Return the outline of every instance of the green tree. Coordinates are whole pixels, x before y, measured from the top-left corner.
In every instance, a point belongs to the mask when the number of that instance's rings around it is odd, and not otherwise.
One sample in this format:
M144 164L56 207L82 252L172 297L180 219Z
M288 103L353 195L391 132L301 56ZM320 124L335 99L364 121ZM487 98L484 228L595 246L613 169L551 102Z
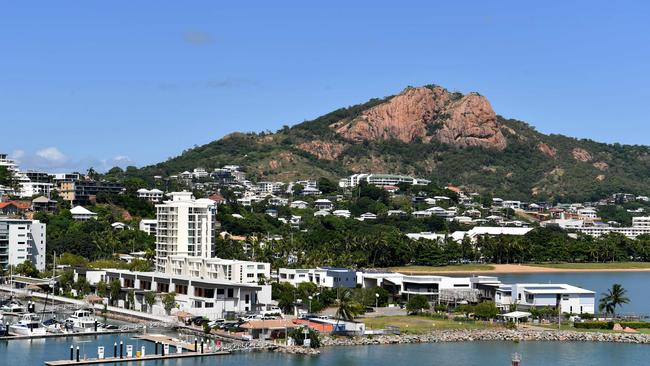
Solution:
M431 307L426 297L422 295L416 295L409 298L406 307L408 313L413 314L420 314L423 310L427 310Z
M112 304L116 304L116 303L119 298L121 290L121 284L119 279L115 279L110 282L109 288L110 290L110 300Z
M145 303L147 304L147 308L150 313L152 312L153 306L155 304L156 300L156 293L152 292L146 292L144 296Z
M132 310L135 310L135 292L134 290L130 290L128 293L128 308Z
M96 286L96 291L98 296L104 297L108 296L108 287L105 281L99 281Z
M361 313L363 306L356 301L352 300L352 296L351 291L346 289L341 294L339 298L336 302L336 307L337 309L335 315L337 319L337 324L339 320L347 321L352 321Z
M477 318L488 320L495 318L499 312L499 311L494 302L490 301L484 301L474 306L474 313Z
M294 338L296 346L297 345L303 346L305 338L310 338L310 348L319 348L321 344L320 343L320 339L317 332L309 327L307 335L305 335L304 328L295 328L288 332L288 337Z
M17 265L15 268L16 273L29 277L38 277L39 272L31 261L27 260L25 260L25 261Z
M599 301L599 310L602 311L604 310L606 315L611 314L613 318L616 318L616 308L624 304L628 304L630 301L629 297L627 297L627 290L623 288L621 284L613 284L611 289L608 290Z
M162 301L163 306L167 314L169 315L171 311L176 305L176 293L172 292L171 293L167 293L163 296Z
M82 297L90 293L91 292L91 288L89 282L84 278L80 276L77 280L74 285L74 289L77 291L77 295L78 297Z

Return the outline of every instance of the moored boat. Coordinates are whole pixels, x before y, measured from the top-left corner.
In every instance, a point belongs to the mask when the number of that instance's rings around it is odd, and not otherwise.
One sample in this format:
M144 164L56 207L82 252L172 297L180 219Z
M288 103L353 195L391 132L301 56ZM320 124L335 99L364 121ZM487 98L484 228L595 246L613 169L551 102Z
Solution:
M19 335L46 335L46 329L40 322L37 316L30 314L26 314L16 323L9 326L8 330L10 334Z

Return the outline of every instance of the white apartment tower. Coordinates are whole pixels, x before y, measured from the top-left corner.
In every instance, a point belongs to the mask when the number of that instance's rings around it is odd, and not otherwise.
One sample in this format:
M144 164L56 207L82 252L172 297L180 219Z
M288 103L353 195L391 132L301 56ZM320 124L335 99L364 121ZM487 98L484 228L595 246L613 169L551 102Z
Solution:
M0 268L7 269L9 265L16 266L26 261L32 262L39 271L45 270L46 232L46 225L37 220L27 220L0 218Z
M156 250L156 271L161 272L167 272L168 257L182 255L199 258L212 258L214 251L217 207L215 202L209 199L195 199L191 192L174 192L169 194L171 200L165 201L161 204L156 205L157 213Z

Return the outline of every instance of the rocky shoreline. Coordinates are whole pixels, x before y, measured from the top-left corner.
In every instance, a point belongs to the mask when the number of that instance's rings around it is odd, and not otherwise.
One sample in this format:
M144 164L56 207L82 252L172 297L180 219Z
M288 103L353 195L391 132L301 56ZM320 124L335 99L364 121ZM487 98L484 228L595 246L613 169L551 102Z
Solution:
M382 345L395 344L432 343L453 342L498 341L510 341L514 342L527 341L549 341L572 342L605 342L639 344L650 344L650 335L646 334L611 333L564 331L528 330L448 330L416 335L382 335L363 337L324 337L321 341L321 345L325 347L340 346Z

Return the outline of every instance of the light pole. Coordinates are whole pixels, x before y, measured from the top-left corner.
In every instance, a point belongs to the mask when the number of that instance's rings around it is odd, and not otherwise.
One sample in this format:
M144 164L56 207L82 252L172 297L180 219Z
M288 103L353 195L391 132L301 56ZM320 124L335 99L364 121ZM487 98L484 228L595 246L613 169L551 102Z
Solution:
M311 296L308 296L309 302L309 312L311 315L312 310L311 312L311 307L313 296L309 295Z
M376 300L376 304L375 308L378 308L378 304L379 294L377 293L375 293Z

